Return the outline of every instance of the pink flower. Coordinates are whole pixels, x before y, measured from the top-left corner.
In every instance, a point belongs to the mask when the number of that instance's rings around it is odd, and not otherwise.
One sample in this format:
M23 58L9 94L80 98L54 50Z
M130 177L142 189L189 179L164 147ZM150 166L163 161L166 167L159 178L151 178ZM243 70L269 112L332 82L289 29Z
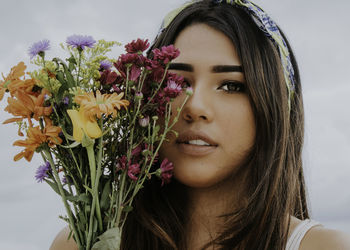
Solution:
M117 163L117 171L122 170L124 170L126 168L126 164L127 158L124 154L121 158L120 157Z
M141 73L141 69L138 67L134 65L132 65L129 75L129 80L136 82Z
M137 156L141 153L142 149L142 147L143 146L139 145L137 147L132 150L131 155L133 156Z
M169 183L171 180L173 173L173 163L171 162L166 158L162 161L160 168L160 171L156 171L159 173L157 173L160 177L162 179L162 183L161 186L165 185L163 184L165 183Z
M137 39L137 41L134 40L126 45L125 46L126 51L129 53L136 53L145 51L149 46L151 44L148 41L148 39L145 40Z
M155 97L152 99L151 103L156 104L158 106L157 111L157 115L163 117L166 111L166 105L169 101L170 103L170 97L166 95L162 89L160 90L159 90Z
M181 85L176 82L172 80L169 80L167 83L167 87L164 88L164 91L165 95L171 98L174 98L178 96L182 91L182 89Z
M154 55L154 60L158 60L162 61L165 65L169 63L172 60L179 56L180 53L178 49L177 49L172 45L168 45L170 46L164 46L160 49L157 48L152 50L152 51Z
M133 164L128 167L128 176L133 180L135 181L139 178L134 175L141 173L139 172L141 172L140 167L141 166L137 163Z

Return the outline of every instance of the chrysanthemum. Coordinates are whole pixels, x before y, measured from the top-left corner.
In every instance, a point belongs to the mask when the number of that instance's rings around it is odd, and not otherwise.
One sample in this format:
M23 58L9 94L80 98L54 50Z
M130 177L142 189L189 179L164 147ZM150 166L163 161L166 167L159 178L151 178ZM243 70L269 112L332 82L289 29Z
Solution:
M128 167L128 174L129 178L135 181L138 179L138 178L139 177L135 176L141 172L140 167L141 166L137 163L133 164Z
M172 80L170 80L167 82L167 86L164 89L164 91L165 95L170 97L173 98L177 97L182 91L182 89L181 84L179 84L176 82Z
M34 127L30 127L27 132L27 138L24 140L18 140L13 143L14 146L18 146L25 147L25 149L14 157L14 161L17 161L24 157L26 160L30 162L35 151L41 144L48 142L49 146L55 146L53 145L62 143L62 139L58 137L60 132L61 132L61 128L54 126L48 125L50 126L48 126L44 128L44 132L42 132L39 126Z
M115 118L117 115L117 109L119 110L123 107L129 106L129 100L121 100L124 94L125 93L120 93L119 95L115 93L111 94L105 94L101 95L100 91L98 89L96 92L96 97L92 92L82 95L76 96L74 101L82 107L85 111L85 115L91 120L96 120L95 116L101 118L103 114L107 115L111 115Z
M5 92L8 88L10 90L11 94L13 94L10 89L12 85L19 85L15 87L16 91L22 84L20 83L24 82L20 79L25 73L26 65L22 62L21 62L16 65L17 66L12 67L10 72L5 78L4 76L4 80L0 82L0 101L2 100Z
M111 62L107 60L104 60L100 62L100 68L101 72L103 70L108 70L112 67L112 63Z
M148 39L144 40L140 39L135 40L137 41L134 40L126 45L125 46L126 51L129 53L136 53L145 51L149 46L151 44L148 41Z
M92 48L93 46L96 42L93 38L92 36L74 35L70 36L69 36L66 41L67 44L73 46L71 47L77 48L83 50L87 47Z
M12 114L17 117L7 119L3 124L20 121L27 118L31 126L31 120L29 119L33 118L38 121L40 117L49 116L52 112L52 107L44 107L44 100L45 96L49 93L46 89L43 89L39 96L31 95L22 91L17 91L14 95L14 97L8 97L8 105L4 110Z
M43 40L42 40L35 43L29 48L28 52L30 56L31 59L37 55L44 52L49 49L50 49L50 44L49 40L45 40L47 39Z
M162 185L163 187L164 183L169 183L171 179L173 172L173 163L171 162L166 158L162 161L160 168L160 173L159 175L162 180Z
M35 179L38 181L36 182L41 182L46 178L48 177L48 173L51 172L51 167L49 162L47 160L44 165L39 166L36 172Z
M154 60L158 60L162 61L165 65L169 63L172 60L179 56L180 53L179 50L174 47L174 45L170 45L168 46L164 46L160 49L157 48L152 50L154 56Z

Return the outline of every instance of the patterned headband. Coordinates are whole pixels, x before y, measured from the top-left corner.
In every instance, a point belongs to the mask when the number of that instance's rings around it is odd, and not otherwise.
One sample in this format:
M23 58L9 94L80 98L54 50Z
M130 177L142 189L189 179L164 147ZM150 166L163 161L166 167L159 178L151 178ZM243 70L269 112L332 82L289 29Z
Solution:
M288 104L290 110L291 101L292 100L295 88L294 70L291 62L290 53L288 49L287 45L278 28L276 24L260 7L253 3L248 0L213 0L213 2L218 4L223 2L240 7L248 13L252 18L261 31L273 42L277 49L278 49L283 68L284 76L286 83L288 91ZM168 26L179 13L188 6L199 0L193 0L186 3L179 8L172 11L164 18L160 32L167 28Z

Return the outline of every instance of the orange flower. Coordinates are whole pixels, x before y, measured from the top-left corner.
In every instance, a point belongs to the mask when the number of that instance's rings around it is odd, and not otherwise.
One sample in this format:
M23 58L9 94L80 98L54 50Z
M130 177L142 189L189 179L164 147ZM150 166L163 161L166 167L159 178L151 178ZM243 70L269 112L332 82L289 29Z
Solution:
M52 111L52 107L43 107L45 95L49 93L46 89L43 89L41 93L37 97L24 92L25 91L19 91L12 97L8 97L8 105L4 110L18 117L10 118L3 122L5 124L13 122L20 121L27 118L31 127L31 120L32 116L36 121L41 117L50 115Z
M23 91L26 93L35 94L31 92L34 86L35 85L37 80L35 79L25 79L27 80L19 81L21 80L11 82L7 87L12 96L13 96L19 91Z
M105 94L101 95L100 91L97 89L96 98L92 92L82 95L76 96L74 100L77 103L83 108L86 116L92 121L96 119L95 115L99 118L101 118L102 114L108 115L112 115L113 117L117 117L117 111L116 109L120 110L122 106L125 107L129 105L129 100L121 100L124 94L123 92L118 95L116 93L110 94Z
M3 76L4 79L5 80L0 82L0 100L2 100L5 92L9 84L18 84L18 82L22 82L23 81L19 78L23 76L24 76L24 72L26 68L25 64L22 62L21 62L16 65L17 66L12 67L10 72L8 76L6 77Z
M14 146L18 146L25 147L25 149L14 157L14 161L17 161L24 157L27 161L31 161L31 160L36 149L42 144L47 142L50 147L52 147L56 144L58 144L62 143L62 139L57 135L61 132L61 128L54 126L49 126L45 127L43 133L38 125L35 127L30 127L27 132L27 138L24 140L18 140L13 143Z

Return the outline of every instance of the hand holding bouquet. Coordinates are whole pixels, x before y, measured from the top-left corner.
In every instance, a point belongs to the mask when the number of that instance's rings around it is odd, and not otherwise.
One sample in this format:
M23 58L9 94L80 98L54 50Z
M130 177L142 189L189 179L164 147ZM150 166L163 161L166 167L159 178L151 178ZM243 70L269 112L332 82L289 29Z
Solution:
M170 63L180 53L172 45L152 50L148 59L143 53L149 46L148 41L139 39L126 45L126 52L116 60L109 59L106 55L117 42L95 41L92 37L75 35L67 38L66 45L61 45L70 55L65 61L57 57L46 61L45 51L49 49L49 41L44 40L34 44L29 51L33 61L39 68L25 75L26 65L21 61L0 83L0 98L2 100L6 91L9 95L5 110L14 116L3 123L17 123L19 127L18 134L25 139L15 141L14 145L24 149L14 157L15 162L23 158L30 162L34 152L40 153L45 163L37 169L36 179L49 184L61 197L67 212L63 219L68 222L75 241L80 249L119 249L122 230L128 213L132 210L132 202L145 181L155 175L162 180L162 185L169 182L172 175L173 164L166 159L161 162L158 158L158 152L168 133L177 133L172 129L191 91L186 91L187 95L181 107L176 110L177 114L174 119L170 119L172 100L183 92L184 84L183 78L167 71Z

